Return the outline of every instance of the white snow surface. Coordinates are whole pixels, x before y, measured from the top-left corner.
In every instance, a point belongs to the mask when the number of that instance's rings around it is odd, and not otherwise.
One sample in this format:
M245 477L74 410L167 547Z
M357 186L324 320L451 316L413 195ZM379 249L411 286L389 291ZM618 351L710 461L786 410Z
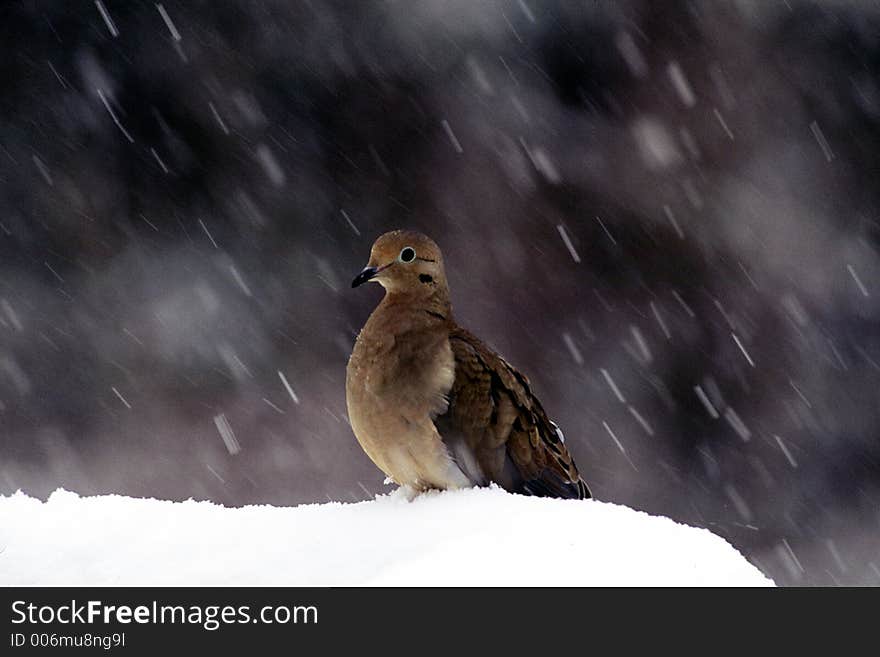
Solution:
M289 507L255 506L231 509L208 502L174 502L116 496L83 497L60 489L43 502L20 493L0 498L0 585L231 585L324 586L328 585L667 586L770 586L774 584L723 539L713 533L610 503L524 497L495 488L423 494L410 501L399 492L360 503L331 503Z

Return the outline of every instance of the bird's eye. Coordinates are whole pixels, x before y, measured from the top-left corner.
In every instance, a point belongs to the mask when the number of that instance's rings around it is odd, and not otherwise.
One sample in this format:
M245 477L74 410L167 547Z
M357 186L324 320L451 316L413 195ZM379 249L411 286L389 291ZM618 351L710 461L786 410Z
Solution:
M412 262L416 257L416 251L411 247L406 246L402 249L399 255L400 262L408 263Z

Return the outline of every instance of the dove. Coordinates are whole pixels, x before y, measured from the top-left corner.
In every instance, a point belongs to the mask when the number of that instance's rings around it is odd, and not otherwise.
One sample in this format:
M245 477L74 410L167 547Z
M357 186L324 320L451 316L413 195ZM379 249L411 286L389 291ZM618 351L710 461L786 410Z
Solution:
M526 377L454 320L441 251L432 239L415 231L397 230L381 235L373 244L368 264L351 283L353 288L368 282L380 283L386 293L357 336L346 370L346 398L349 421L356 438L373 463L399 486L419 492L435 489L451 490L495 484L511 492L544 497L584 499L592 496L566 446L561 430L549 419Z

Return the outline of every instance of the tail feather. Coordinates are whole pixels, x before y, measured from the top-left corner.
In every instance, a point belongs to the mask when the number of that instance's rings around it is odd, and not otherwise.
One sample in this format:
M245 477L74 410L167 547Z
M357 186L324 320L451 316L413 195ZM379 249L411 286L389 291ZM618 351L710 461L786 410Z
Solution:
M522 492L534 496L567 499L591 499L592 495L589 488L581 477L575 482L568 481L553 470L547 469L542 472L540 477L522 482Z

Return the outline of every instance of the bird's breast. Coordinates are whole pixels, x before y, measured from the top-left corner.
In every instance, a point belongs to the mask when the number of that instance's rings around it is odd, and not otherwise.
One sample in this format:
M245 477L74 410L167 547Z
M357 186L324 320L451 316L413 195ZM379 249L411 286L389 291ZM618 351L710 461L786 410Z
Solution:
M376 464L399 483L415 484L421 479L448 486L451 460L433 425L433 418L446 411L448 404L446 396L453 384L455 373L454 358L447 333L423 330L371 335L368 325L356 341L347 369L346 389L349 418L353 432L364 449Z
M371 337L363 331L356 342L348 364L346 381L347 397L379 409L388 407L422 413L433 417L446 411L446 396L452 386L455 375L454 357L447 335L421 331L401 334Z

